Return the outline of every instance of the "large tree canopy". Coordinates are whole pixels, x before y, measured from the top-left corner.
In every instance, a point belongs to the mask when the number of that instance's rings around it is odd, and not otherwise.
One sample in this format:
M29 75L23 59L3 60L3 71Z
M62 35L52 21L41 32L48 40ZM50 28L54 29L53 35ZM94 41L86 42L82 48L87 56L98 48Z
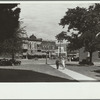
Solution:
M62 32L57 35L56 34L56 39L59 41L65 39L66 35L66 32L62 31Z
M67 11L65 16L61 19L59 24L63 26L64 28L67 24L68 28L67 31L73 30L74 32L77 31L78 31L76 35L76 33L74 33L70 36L68 37L71 37L66 39L69 39L70 43L69 45L69 49L77 49L83 47L85 47L85 51L91 52L90 53L90 63L92 60L92 53L98 49L97 43L98 45L100 42L100 41L97 41L96 36L100 31L100 4L95 4L91 6L90 5L88 9L84 8L78 7L72 9L68 9L68 11Z
M20 23L19 16L21 10L20 9L18 6L18 4L0 4L0 51L3 52L9 53L13 55L12 56L14 59L14 55L17 51L18 53L21 48L22 41L21 37L21 34L24 33L23 28L20 27Z
M16 30L18 29L19 25L19 18L20 8L17 7L18 4L0 4L0 40L2 43L5 39L12 38L13 37Z

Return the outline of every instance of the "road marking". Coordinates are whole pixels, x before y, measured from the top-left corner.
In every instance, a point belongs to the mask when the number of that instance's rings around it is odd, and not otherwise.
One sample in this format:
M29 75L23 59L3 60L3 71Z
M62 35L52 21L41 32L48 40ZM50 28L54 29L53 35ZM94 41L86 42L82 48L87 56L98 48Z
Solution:
M65 74L66 74L74 79L81 81L98 81L95 79L87 76L74 71L70 70L66 68L63 70L60 66L58 70L59 71ZM56 69L56 65L49 65L52 67Z

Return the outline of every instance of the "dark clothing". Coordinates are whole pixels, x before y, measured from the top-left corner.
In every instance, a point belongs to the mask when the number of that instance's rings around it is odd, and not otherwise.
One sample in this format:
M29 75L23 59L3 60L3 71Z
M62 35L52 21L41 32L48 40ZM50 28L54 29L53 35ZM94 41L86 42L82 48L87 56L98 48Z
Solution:
M60 61L58 60L56 60L56 64L57 70L59 67Z

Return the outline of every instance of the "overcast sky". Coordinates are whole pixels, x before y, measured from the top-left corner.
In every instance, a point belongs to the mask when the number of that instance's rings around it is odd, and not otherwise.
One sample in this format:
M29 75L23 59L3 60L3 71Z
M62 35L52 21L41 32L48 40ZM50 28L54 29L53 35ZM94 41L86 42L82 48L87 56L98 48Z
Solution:
M38 38L41 38L51 40L55 40L55 36L59 33L64 30L68 30L67 29L63 29L62 26L59 26L60 19L63 18L64 15L68 8L73 8L77 6L83 7L87 7L91 4L89 3L82 3L78 4L72 3L74 4L60 3L37 3L31 2L33 3L21 3L20 6L21 10L20 17L23 21L23 26L27 26L26 27L25 29L28 35L29 36L33 34Z

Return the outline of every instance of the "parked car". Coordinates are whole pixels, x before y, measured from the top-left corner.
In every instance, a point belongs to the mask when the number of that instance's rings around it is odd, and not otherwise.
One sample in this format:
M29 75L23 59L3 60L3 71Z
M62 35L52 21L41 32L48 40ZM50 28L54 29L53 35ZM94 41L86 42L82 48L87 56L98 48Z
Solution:
M79 57L73 57L72 56L71 61L79 61Z
M12 62L7 59L0 59L0 66L12 66Z
M21 63L21 61L15 59L11 59L8 61L12 62L12 65L20 65Z
M21 63L21 61L15 60L9 59L11 60L7 59L3 58L5 59L0 59L0 66L9 66L16 65L20 65Z

